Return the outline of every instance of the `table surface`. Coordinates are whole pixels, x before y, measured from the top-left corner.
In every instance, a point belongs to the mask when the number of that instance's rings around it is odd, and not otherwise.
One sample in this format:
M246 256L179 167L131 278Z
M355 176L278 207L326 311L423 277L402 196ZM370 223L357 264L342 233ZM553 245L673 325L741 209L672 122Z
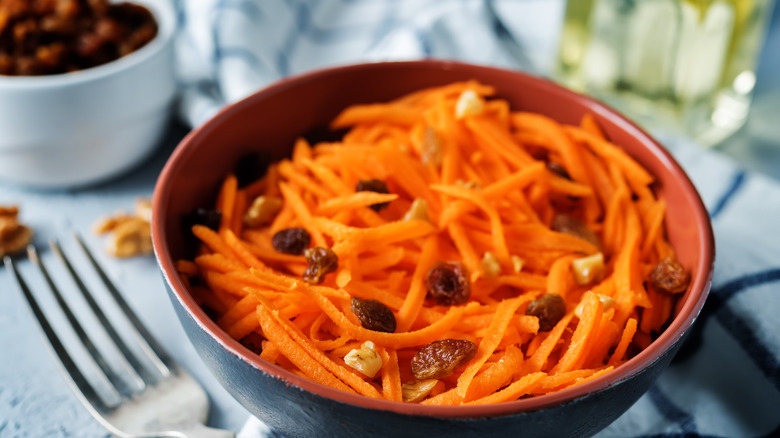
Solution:
M36 230L35 243L42 249L51 238L61 239L64 249L75 258L79 258L71 233L77 230L99 257L110 277L116 281L125 297L165 348L204 385L212 401L209 425L238 431L249 415L211 376L186 338L165 292L162 279L153 256L119 260L106 255L103 249L105 239L92 233L92 226L99 217L121 210L130 211L137 197L151 197L156 179L168 156L188 130L173 121L168 133L151 158L130 172L97 186L75 190L57 191L34 190L0 181L0 205L20 205L22 220ZM0 437L91 437L106 436L106 432L91 418L72 395L29 310L6 269L0 268L0 385ZM780 180L780 125L776 122L780 109L780 37L779 13L775 10L775 17L758 72L757 92L749 121L739 133L716 148L750 170L760 172ZM59 322L51 298L30 264L22 260L21 269L40 298L44 309L54 316L55 323ZM64 273L55 268L52 253L43 249L43 260L49 262L56 278Z

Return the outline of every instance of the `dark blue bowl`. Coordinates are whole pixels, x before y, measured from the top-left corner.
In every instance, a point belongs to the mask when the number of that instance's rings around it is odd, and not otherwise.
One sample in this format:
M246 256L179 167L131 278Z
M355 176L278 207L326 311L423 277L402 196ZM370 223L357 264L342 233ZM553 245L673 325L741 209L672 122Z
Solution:
M501 436L547 437L554 436L590 436L610 424L638 399L669 364L704 303L711 284L714 256L714 240L708 215L693 184L672 157L646 133L608 107L542 79L507 70L443 61L363 64L323 70L284 80L228 107L186 137L171 156L158 181L154 194L152 227L154 247L173 305L192 343L219 381L242 405L273 428L291 437L337 436L341 437L390 436L420 437ZM239 157L262 149L274 160L288 156L296 137L326 125L342 109L350 104L385 101L421 88L472 79L494 86L498 96L508 100L513 107L545 114L565 123L577 123L585 112L593 114L610 139L621 146L657 178L657 195L667 200L667 233L680 261L691 268L692 285L676 305L674 318L668 328L646 349L610 373L580 385L551 394L487 406L427 406L371 399L325 387L265 362L221 330L194 301L177 274L174 261L191 256L191 240L183 224L185 216L198 207L212 205L223 177L234 169Z

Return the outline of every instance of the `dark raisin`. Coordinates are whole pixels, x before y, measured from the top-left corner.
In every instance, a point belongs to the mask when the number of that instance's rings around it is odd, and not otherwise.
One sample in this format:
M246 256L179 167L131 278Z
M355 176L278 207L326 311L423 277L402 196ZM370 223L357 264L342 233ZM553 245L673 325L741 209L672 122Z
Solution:
M378 300L372 299L362 299L354 296L351 300L351 308L353 312L358 318L365 329L376 331L390 333L394 333L396 329L396 320L394 315L390 308Z
M477 345L467 340L445 339L432 342L421 348L412 359L411 364L411 371L413 376L419 380L430 379L439 379L450 375L458 368L468 362L476 355L477 349Z
M338 129L332 129L326 125L317 125L304 132L301 136L310 144L314 145L318 143L325 142L329 143L336 142L340 142L348 131L346 128Z
M559 214L555 216L551 225L551 229L555 231L574 236L587 241L598 248L601 248L601 244L597 235L578 219L568 215L563 214Z
M157 25L151 13L144 7L137 4L135 17L127 21L123 15L114 13L124 8L123 4L116 4L107 0L49 0L45 1L19 0L1 0L0 5L0 14L3 18L0 28L0 53L13 54L11 62L0 62L0 70L3 74L18 75L39 75L63 73L87 68L114 60L119 56L118 46L124 44L135 29L147 29L144 37L135 47L145 44L157 34Z
M338 268L338 257L330 248L318 247L312 247L304 251L304 255L308 263L307 267L303 274L303 279L310 284L318 284L322 282L326 274L336 271Z
M565 167L558 163L550 161L546 164L547 169L561 177L566 179L571 180L571 178L568 172Z
M239 342L244 346L256 354L261 354L262 350L262 342L265 340L262 336L255 332L250 332L249 334L242 338Z
M222 214L219 210L202 208L197 208L183 218L185 229L190 229L195 225L202 225L216 231L219 227L221 222Z
M252 183L263 177L266 173L268 168L273 161L273 159L269 153L261 151L249 153L241 156L238 160L235 166L234 171L236 177L238 181L238 186L243 187Z
M562 297L556 294L546 294L530 303L526 311L526 315L536 316L539 321L539 331L549 331L566 315L566 305Z
M459 262L443 262L439 261L429 271L426 277L425 283L427 290L427 296L433 299L437 304L446 306L462 304L468 300L470 295L470 276L468 271L464 265Z
M659 291L675 294L685 292L690 282L690 275L680 263L670 258L664 258L656 265L651 274L650 278L653 288Z
M292 255L302 255L310 243L311 238L310 235L306 229L298 227L280 230L272 236L272 246L279 252Z
M356 188L356 192L365 191L369 191L384 194L390 193L386 185L383 181L376 179L370 179L368 180L361 180L357 182ZM390 204L386 202L387 203L379 203L368 206L373 210L378 212L387 207Z

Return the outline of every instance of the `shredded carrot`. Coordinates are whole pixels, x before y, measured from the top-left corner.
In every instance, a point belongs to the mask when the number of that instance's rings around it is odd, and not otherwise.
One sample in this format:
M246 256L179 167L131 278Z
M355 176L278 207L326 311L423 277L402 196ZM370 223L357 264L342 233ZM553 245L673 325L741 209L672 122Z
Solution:
M397 353L394 349L379 350L384 364L382 368L382 385L384 398L394 401L402 401L402 391L400 371L399 369Z
M675 256L665 230L666 201L653 192L654 177L609 137L595 114L584 114L578 126L565 124L540 114L514 109L489 86L471 80L417 91L392 101L349 106L331 122L331 127L347 130L341 140L313 144L298 138L289 158L270 165L264 177L239 187L235 175L226 175L213 204L222 214L218 227L192 226L200 246L190 259L177 261L177 270L197 302L213 314L220 328L240 341L255 333L263 338L260 358L320 384L369 397L401 402L406 398L428 406L498 403L559 391L599 377L618 367L651 342L674 312L676 296L653 289L647 277L661 258ZM472 342L475 355L449 374L424 383L424 395L406 393L417 389L411 364L421 347L446 339ZM307 276L318 266L310 251L288 250L278 232L301 227L308 238L301 244L331 251L337 265L316 280ZM262 225L243 221L252 200L260 196L279 198L283 205ZM548 293L562 297L565 309L551 320L532 311L532 306L543 306ZM375 350L368 370L345 356L362 349ZM561 216L588 229L588 233L555 225ZM463 112L461 100L469 89L474 107ZM587 259L598 266L581 267Z
M636 332L637 326L637 320L633 318L630 318L627 323L620 340L613 354L609 360L609 365L615 365L622 360L630 343L632 338Z
M328 386L334 387L349 392L355 392L350 388L339 380L319 363L315 361L306 353L304 349L294 342L284 331L272 317L270 311L262 306L258 306L258 318L263 330L263 334L267 337L269 341L274 343L282 354L288 359L309 378L318 383Z
M481 367L493 353L505 334L508 325L512 317L520 305L530 300L529 296L522 296L509 300L502 301L497 307L490 325L487 330L487 334L483 337L478 347L476 356L468 365L458 378L458 392L461 397L465 397L472 380Z

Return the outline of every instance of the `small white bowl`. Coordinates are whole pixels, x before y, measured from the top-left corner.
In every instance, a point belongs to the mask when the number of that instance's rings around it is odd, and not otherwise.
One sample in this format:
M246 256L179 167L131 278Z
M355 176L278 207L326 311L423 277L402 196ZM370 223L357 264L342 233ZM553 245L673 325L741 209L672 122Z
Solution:
M132 0L149 8L157 21L158 33L155 38L139 50L106 64L71 73L43 76L0 76L0 179L38 188L64 188L91 184L119 174L138 164L150 154L158 144L168 124L176 91L173 44L176 22L175 15L169 3L151 0Z

